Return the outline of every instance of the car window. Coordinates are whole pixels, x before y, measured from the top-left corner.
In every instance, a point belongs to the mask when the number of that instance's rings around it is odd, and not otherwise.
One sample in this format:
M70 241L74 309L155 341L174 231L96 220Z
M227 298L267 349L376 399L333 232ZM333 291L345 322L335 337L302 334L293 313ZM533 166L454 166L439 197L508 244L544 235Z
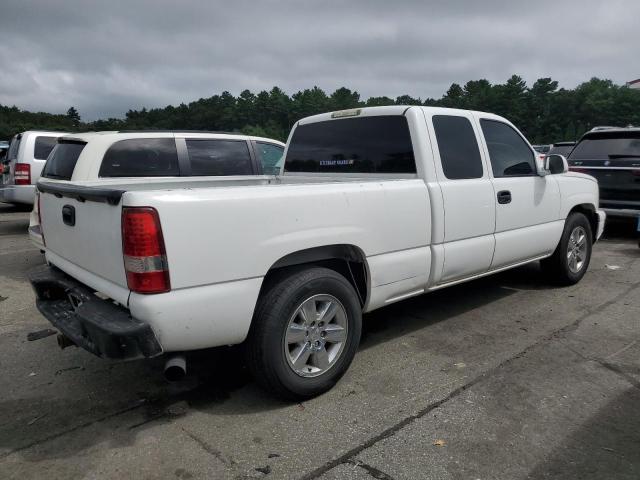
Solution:
M99 172L99 177L129 177L162 176L176 176L180 174L175 142L174 138L140 138L123 140L114 143L105 154Z
M574 145L556 145L558 146L554 146L550 149L548 154L557 154L562 155L566 157L570 154L574 147Z
M85 142L60 141L53 149L42 171L42 176L46 178L70 180L72 176L75 166L80 155L86 144Z
M8 152L7 157L8 160L15 160L17 157L22 137L22 135L15 135L11 141Z
M522 137L510 126L502 122L482 118L481 123L482 130L486 141L494 177L523 176L534 175L536 171L534 154L530 147Z
M261 163L264 175L276 175L280 173L283 160L284 147L274 144L262 142L256 142L256 150L259 162Z
M198 176L217 176L240 175L253 175L252 164L247 142L244 140L211 140L187 139L186 143L191 165L191 175Z
M432 118L443 171L445 176L449 179L466 179L479 178L483 176L482 162L474 130L469 120L465 117L445 115L436 115Z
M352 173L416 173L416 168L410 134L406 117L395 114L395 116L377 116L332 120L300 125L295 129L288 148L285 163L285 172L329 172Z
M590 135L582 139L575 147L569 157L572 160L610 160L623 161L633 159L636 161L640 158L640 132L604 132Z
M549 146L551 145L533 145L532 147L536 152L544 154L548 153L551 147Z
M46 160L48 156L53 149L57 143L57 137L43 136L37 136L35 140L34 153L34 158L40 160Z

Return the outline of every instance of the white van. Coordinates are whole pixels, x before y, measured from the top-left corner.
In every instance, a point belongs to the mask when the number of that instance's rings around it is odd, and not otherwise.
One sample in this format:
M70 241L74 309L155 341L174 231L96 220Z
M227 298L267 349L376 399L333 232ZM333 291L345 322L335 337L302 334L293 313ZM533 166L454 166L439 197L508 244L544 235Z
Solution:
M58 138L66 132L39 131L27 131L16 135L12 138L6 158L1 171L2 177L0 184L0 201L8 203L34 205L35 187L48 156L56 144Z

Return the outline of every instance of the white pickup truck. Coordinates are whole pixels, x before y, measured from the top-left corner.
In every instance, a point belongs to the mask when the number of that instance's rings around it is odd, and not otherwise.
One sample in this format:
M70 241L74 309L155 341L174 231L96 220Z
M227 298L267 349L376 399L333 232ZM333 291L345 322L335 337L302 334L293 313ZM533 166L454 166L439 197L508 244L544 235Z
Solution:
M48 264L31 275L39 309L61 333L61 344L76 344L103 358L134 358L168 354L170 370L184 370L184 351L245 342L248 364L260 384L283 398L308 398L330 389L350 365L359 344L362 313L420 294L539 260L560 284L579 282L588 267L593 243L603 232L605 215L598 207L598 186L591 176L568 172L564 157L548 156L545 169L537 165L535 151L513 125L501 117L487 113L437 108L392 106L327 113L299 120L290 133L281 175L200 182L186 178L159 185L128 182L101 184L93 181L39 181L40 213Z

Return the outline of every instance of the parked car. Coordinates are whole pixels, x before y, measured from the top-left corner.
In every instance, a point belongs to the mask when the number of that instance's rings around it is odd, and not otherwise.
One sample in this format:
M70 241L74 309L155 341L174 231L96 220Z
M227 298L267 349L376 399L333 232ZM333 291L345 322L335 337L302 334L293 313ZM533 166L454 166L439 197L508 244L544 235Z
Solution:
M235 134L209 132L122 131L118 132L93 132L60 136L41 175L50 181L99 182L107 184L120 182L122 177L133 178L142 183L162 183L169 179L181 176L201 177L241 175L271 175L280 173L284 143L272 139ZM40 229L38 213L38 202L36 202L30 218L29 233L32 243L41 250L45 249Z
M533 149L537 152L537 156L539 164L542 166L544 165L545 158L547 154L548 154L551 147L551 145L546 144L544 145L532 145Z
M22 133L15 135L11 141L5 162L5 166L2 172L2 180L0 186L0 201L16 204L34 205L35 185L40 176L41 171L49 154L55 145L58 137L64 134L63 132L33 131L27 131Z
M575 141L566 141L562 142L559 142L552 144L550 149L547 154L554 154L563 155L564 157L568 157L574 147L576 143Z
M610 216L640 217L640 128L609 128L589 131L582 137L568 157L569 168L573 171L585 173L597 178L600 190L600 205Z
M8 150L9 146L9 142L5 141L0 141L0 175L4 174L4 170L3 168L5 164L4 160L5 160Z
M508 121L494 114L442 108L389 106L326 113L300 120L292 130L286 147L283 174L275 177L241 177L211 181L180 178L161 184L120 179L109 182L41 179L38 185L47 263L31 275L38 309L61 333L61 345L75 344L103 358L134 358L167 355L167 375L185 372L185 351L245 342L249 367L259 383L282 398L308 398L330 389L348 368L358 347L362 314L410 297L539 260L555 281L568 285L580 281L589 266L592 244L602 233L606 215L598 209L598 191L595 178L568 172L563 156L548 156L545 170L536 166L536 154L521 133Z

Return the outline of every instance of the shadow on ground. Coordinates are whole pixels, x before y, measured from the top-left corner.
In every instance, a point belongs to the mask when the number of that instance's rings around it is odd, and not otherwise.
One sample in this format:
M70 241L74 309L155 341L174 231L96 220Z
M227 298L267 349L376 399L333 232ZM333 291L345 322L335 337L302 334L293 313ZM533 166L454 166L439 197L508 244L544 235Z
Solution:
M535 480L550 479L570 479L599 480L603 479L636 480L640 477L640 388L633 387L611 401L564 441L560 445L549 459L537 465L528 477Z

